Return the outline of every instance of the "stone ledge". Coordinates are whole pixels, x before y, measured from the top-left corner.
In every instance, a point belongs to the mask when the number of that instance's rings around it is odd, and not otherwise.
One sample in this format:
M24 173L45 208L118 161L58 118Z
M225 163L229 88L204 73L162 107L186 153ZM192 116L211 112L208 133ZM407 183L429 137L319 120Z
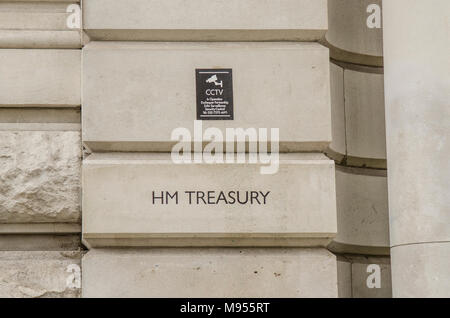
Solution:
M67 27L67 20L72 13L66 11L68 6L79 1L70 1L71 3L56 0L54 1L37 1L33 2L27 1L14 1L0 2L0 48L81 48L81 33L80 29L71 29Z
M382 246L373 246L350 244L333 241L327 246L327 249L334 253L339 254L344 254L346 253L357 254L375 256L385 256L390 255L390 247Z
M9 2L65 2L76 3L80 3L80 0L6 0Z
M81 242L81 234L66 234L62 233L50 234L33 233L21 234L8 234L0 233L0 251L70 251L82 249Z
M0 107L0 124L16 124L17 126L29 124L68 124L81 123L81 110L79 107L73 108L34 108L36 107L28 108L13 107L9 108L5 107Z
M366 65L361 65L352 63L344 62L330 58L330 63L336 65L345 70L350 70L358 72L374 74L384 74L384 69L385 68L381 67Z
M19 223L13 224L15 223L0 223L0 234L51 234L60 233L64 234L71 233L81 233L81 225L77 223Z
M323 45L329 49L330 54L330 58L336 61L351 64L357 66L366 67L364 66L371 67L382 68L384 65L384 58L381 56L374 56L359 54L352 52L347 51L334 46L325 39L321 39L319 42Z
M326 156L335 161L336 164L342 167L355 168L360 169L383 170L387 170L387 160L385 159L363 158L359 157L347 156L335 151L330 148L326 148L324 152Z
M15 49L40 49L44 48L55 49L60 49L81 48L81 38L80 31L64 31L30 30L0 30L0 48Z
M48 131L60 131L58 132L67 131L81 131L81 124L73 123L0 123L0 131L41 131L39 132Z
M90 249L94 248L113 247L315 247L326 247L334 237L336 233L302 233L302 235L287 234L277 235L273 235L253 233L252 234L244 233L227 233L203 234L181 233L174 235L163 233L148 234L144 233L122 233L118 234L100 233L91 233L87 234L83 234L83 244Z

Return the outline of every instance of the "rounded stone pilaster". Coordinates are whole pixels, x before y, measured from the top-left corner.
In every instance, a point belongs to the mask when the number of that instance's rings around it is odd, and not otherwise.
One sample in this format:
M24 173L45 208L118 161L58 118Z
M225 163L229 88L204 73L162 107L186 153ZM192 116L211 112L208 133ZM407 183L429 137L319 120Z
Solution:
M450 263L450 199L448 195L450 188L450 142L450 112L449 103L450 79L448 72L450 65L448 54L450 47L448 28L450 2L446 0L427 1L423 0L384 1L383 13L384 25L385 86L388 173L391 242L393 277L393 297L450 297L449 273Z
M327 248L339 256L338 275L339 297L392 297L389 257L390 252L388 202L387 193L386 146L384 101L383 56L381 0L328 0L329 29L323 42L330 50L331 105L332 125L332 141L325 153L336 162L337 235ZM366 280L370 278L370 273L365 271L373 266L382 271L381 288L368 286Z

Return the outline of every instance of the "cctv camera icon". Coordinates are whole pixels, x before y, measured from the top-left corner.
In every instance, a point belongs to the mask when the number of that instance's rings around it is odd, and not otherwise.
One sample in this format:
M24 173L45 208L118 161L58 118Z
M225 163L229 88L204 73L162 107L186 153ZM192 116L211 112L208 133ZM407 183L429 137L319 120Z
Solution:
M218 80L217 75L214 75L210 77L206 80L206 83L213 83L216 85L214 86L219 86L223 88L223 81L218 82Z

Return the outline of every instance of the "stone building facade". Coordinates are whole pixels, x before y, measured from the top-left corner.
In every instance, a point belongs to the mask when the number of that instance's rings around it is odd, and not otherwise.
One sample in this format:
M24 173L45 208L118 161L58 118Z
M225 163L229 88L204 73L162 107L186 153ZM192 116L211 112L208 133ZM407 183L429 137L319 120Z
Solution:
M0 0L0 297L450 297L450 175L449 38L450 1L443 0L369 0L82 0ZM249 139L241 149L235 140L217 140L231 128L246 130ZM181 144L190 163L177 163L172 149L180 145L177 131L193 137ZM275 171L265 173L274 158L278 155ZM212 164L204 153L213 146ZM244 152L243 162L235 159Z

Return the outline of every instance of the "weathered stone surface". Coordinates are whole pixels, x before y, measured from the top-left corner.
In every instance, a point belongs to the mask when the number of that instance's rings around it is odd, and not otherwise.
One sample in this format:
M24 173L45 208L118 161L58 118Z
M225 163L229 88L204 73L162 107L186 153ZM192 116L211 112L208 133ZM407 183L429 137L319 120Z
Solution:
M5 234L1 233L0 240L0 251L59 251L76 250L81 248L81 234L31 234L30 233L24 234Z
M391 250L392 256L392 261L393 293L394 297L437 297L450 298L450 242L431 242L427 243L394 246Z
M331 105L333 141L330 145L332 157L340 162L345 155L347 165L380 168L385 168L386 150L385 115L384 104L384 87L383 76L377 68L369 67L350 66L352 68L345 68L348 64L337 65L330 62L331 88Z
M331 109L332 131L332 141L328 147L333 151L341 155L339 159L340 159L347 154L346 135L345 109L344 90L344 72L343 68L333 63L330 63L331 101Z
M396 0L398 1L384 1L383 9L385 34L384 43L385 65L385 86L388 169L388 179L393 276L393 296L398 297L450 297L450 194L450 118L449 95L450 79L449 75L450 63L448 56L450 45L448 30L450 2L446 0L422 1Z
M224 133L226 128L243 128L254 127L279 128L280 151L323 151L331 140L331 133L328 49L316 43L153 43L91 42L83 50L83 141L92 151L170 151L175 142L171 140L171 132L178 127L185 127L192 132L196 113L196 93L195 68L233 68L234 120L203 121L203 127L217 127Z
M36 30L0 30L0 48L25 48L30 49L53 48L63 49L70 48L77 48L81 47L81 38L80 31L58 31Z
M30 107L37 106L68 107L79 106L81 102L81 50L59 49L0 49L0 107Z
M386 34L385 43L386 66L385 71L386 121L389 179L389 196L391 236L391 245L431 242L450 242L450 109L449 105L450 95L450 78L449 74L450 60L447 54L450 50L450 42L448 38L448 26L450 7L450 0L435 0L431 6L429 2L419 1L397 0L399 1L386 1L384 10ZM414 20L413 24L407 22Z
M113 249L95 249L88 252L82 259L83 271L83 297L253 297L337 297L336 257L325 249L293 248L288 249L272 248L259 248L245 249L231 248L175 249L141 249L137 250Z
M0 298L29 298L62 297L80 297L80 290L77 286L77 280L81 277L76 277L75 272L79 270L81 255L78 251L53 252L43 251L22 251L18 252L12 251L0 251Z
M229 41L294 40L313 41L321 38L327 29L327 5L326 0L280 0L276 1L266 0L192 0L188 1L180 0L130 0L126 1L106 0L90 0L83 3L83 12L84 28L91 38L95 40L120 40L195 41Z
M329 29L326 35L326 39L330 45L330 55L336 60L359 64L378 66L382 66L383 46L383 35L382 28L369 28L367 25L367 20L374 11L371 7L369 12L367 12L369 5L376 5L381 8L382 0L328 0L328 13ZM381 19L381 10L379 13Z
M382 74L371 73L346 69L344 72L344 78L346 129L346 135L347 155L354 157L380 159L386 159L386 144L385 121L384 98L384 83Z
M336 232L334 163L321 154L287 154L280 156L279 171L268 176L260 173L261 164L175 164L168 154L93 153L83 161L83 239L93 246L256 246L326 246ZM153 195L161 197L161 190L172 195L177 192L177 197L168 202L166 193L164 205L159 198L153 199ZM251 199L247 191L262 192L266 194L266 200L259 193L257 199ZM189 194L184 191L200 191L209 195L201 200L197 194ZM229 191L233 191L234 200L228 196ZM225 199L219 201L221 190ZM238 190L241 198L236 200Z
M67 131L63 132L51 131L0 131L0 223L48 222L80 222L80 172L81 156L80 133L76 131Z
M72 29L67 26L67 20L73 13L67 12L68 6L79 1L72 1L72 3L63 2L61 0L52 2L47 1L31 2L29 1L17 2L12 1L0 2L0 48L77 48L81 47L81 35L80 28Z
M389 254L389 219L387 189L387 181L386 172L382 170L351 168L336 166L336 185L338 232L330 247L333 251L344 253L383 254Z
M9 108L0 108L0 130L6 130L2 128L2 124L14 124L18 127L25 127L29 124L35 124L39 123L52 124L81 123L81 110L77 108ZM52 125L46 125L49 127ZM23 128L18 130L24 130Z
M391 273L390 258L383 256L368 256L344 255L338 257L338 275L339 297L342 298L388 298L392 297L392 286ZM379 285L374 284L379 283Z
M72 250L76 250L81 247L81 224L75 223L0 223L0 250L9 251L49 251Z

